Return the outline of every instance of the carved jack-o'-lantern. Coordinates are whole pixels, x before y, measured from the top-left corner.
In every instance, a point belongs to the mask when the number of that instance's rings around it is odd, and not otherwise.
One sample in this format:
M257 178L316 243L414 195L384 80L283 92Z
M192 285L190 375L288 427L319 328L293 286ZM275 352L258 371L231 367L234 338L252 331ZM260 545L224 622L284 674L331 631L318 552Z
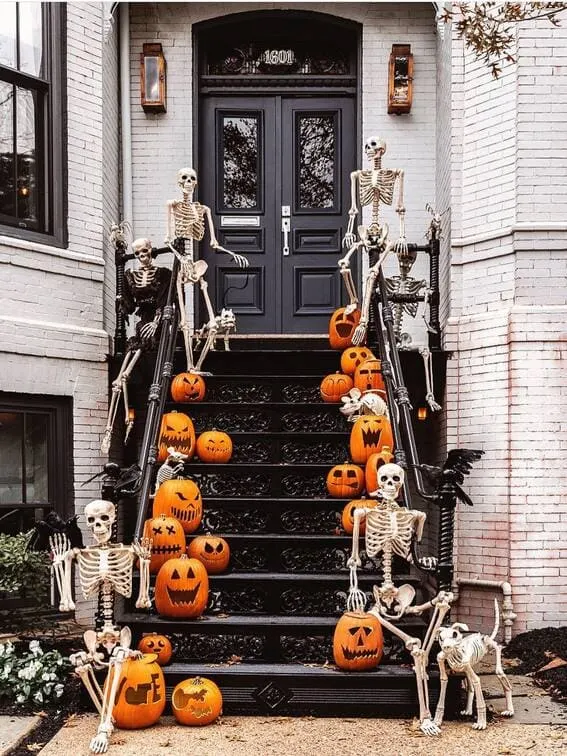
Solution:
M229 545L225 539L219 537L208 535L196 536L187 547L187 555L200 561L205 567L208 574L215 574L222 573L228 566L230 558L230 550Z
M382 397L384 396L385 390L385 386L381 371L381 361L377 359L369 359L358 366L355 371L354 378L354 386L362 392L369 391L379 391L383 392Z
M217 685L212 681L206 678L196 677L182 681L175 687L172 696L172 709L176 719L181 724L193 726L201 726L211 724L222 713L222 695Z
M160 429L159 438L158 461L163 462L167 459L169 447L172 447L177 451L188 455L188 459L193 456L195 449L195 432L192 420L186 414L173 411L163 415Z
M350 449L352 460L357 463L361 464L365 464L371 455L382 451L385 446L393 447L393 436L391 426L389 421L385 416L371 415L365 415L356 420L352 428L350 436Z
M331 317L329 324L329 341L332 349L343 350L352 344L352 337L354 330L359 323L361 316L361 312L357 309L346 315L344 307L336 310Z
M231 459L233 448L232 441L229 435L225 432L214 430L202 432L197 440L196 447L197 455L202 462L215 463L226 463Z
M141 729L155 724L163 712L166 704L166 689L163 671L157 662L156 654L145 654L140 658L127 658L122 665L118 687L113 710L113 717L117 726L122 729ZM116 668L111 666L104 687L111 685Z
M181 556L185 550L185 535L181 523L175 518L163 515L145 521L143 536L152 540L150 566L150 574L156 574L163 564L169 560Z
M172 655L172 644L166 636L156 633L150 633L144 635L138 644L138 649L144 653L151 653L155 654L157 663L161 666L167 665L171 659Z
M379 488L378 481L378 470L383 465L395 461L390 446L386 445L382 448L381 452L370 455L366 463L365 470L366 491L370 494Z
M209 583L206 569L200 561L190 558L184 553L180 558L171 559L161 567L156 578L155 589L155 604L157 612L162 616L173 617L195 618L201 615L206 607L208 599Z
M332 497L337 498L351 498L360 494L364 487L364 474L360 467L345 462L344 464L334 466L329 472L326 479L327 490Z
M205 380L199 375L185 372L179 374L173 378L171 385L171 395L173 400L180 403L199 402L203 400L205 396L206 389Z
M368 347L362 346L355 346L347 349L342 353L340 365L343 373L353 376L358 366L367 360L374 359L374 355Z
M170 517L174 517L179 520L185 533L192 533L198 528L201 521L203 510L202 497L198 486L193 480L173 479L164 482L160 485L153 502L153 516L156 517L163 514Z
M346 612L340 619L335 629L333 640L333 654L336 665L341 669L358 671L372 669L379 665L383 652L383 635L380 623L373 615L360 612Z
M341 523L345 532L349 535L353 535L354 523L354 510L357 508L365 508L372 509L376 507L378 501L367 499L355 499L346 504L343 510L341 518ZM359 531L360 535L364 535L366 526L365 518L361 521Z
M320 393L323 401L331 403L338 403L343 395L347 394L353 386L353 381L350 376L337 372L334 374L327 375L322 381L320 387Z

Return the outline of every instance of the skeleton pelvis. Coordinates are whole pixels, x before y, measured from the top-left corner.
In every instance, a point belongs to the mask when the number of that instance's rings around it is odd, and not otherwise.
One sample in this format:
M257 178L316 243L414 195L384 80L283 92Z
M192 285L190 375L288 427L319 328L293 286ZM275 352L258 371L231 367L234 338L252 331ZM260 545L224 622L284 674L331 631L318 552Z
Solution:
M207 263L203 260L199 260L195 261L183 261L182 271L183 277L186 282L197 283L205 274L208 268Z
M413 602L416 594L414 588L409 584L404 584L398 588L391 583L385 583L381 586L374 586L373 592L380 614L386 614L383 607L387 607L387 612L389 616L399 617L403 616L406 610Z

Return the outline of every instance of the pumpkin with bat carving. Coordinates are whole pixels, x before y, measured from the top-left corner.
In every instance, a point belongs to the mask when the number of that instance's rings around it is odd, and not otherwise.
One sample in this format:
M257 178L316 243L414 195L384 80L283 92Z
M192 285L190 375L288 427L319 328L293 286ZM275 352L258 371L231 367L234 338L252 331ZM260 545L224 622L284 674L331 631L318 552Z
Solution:
M119 681L112 715L116 725L122 729L140 729L151 726L157 722L164 710L166 703L166 689L163 671L157 662L156 654L145 654L140 658L130 657L125 660L121 668ZM105 691L112 682L117 669L111 665L105 684Z
M200 375L184 372L175 376L172 381L170 390L172 398L175 402L183 403L198 402L202 401L205 397L206 387L204 379Z
M202 462L222 464L229 462L232 455L233 447L231 438L227 433L214 429L210 431L205 431L199 435L196 444L196 451L199 458Z
M336 310L331 317L329 324L329 341L332 349L343 350L352 345L352 336L355 329L360 322L361 312L358 308L347 314L345 312L346 308L343 307Z
M336 465L329 471L326 480L327 491L333 498L351 498L362 493L364 486L364 474L359 466L345 462L344 464Z
M154 498L152 513L154 518L163 515L176 518L181 524L185 533L190 534L198 528L201 522L203 511L203 504L200 489L194 481L189 479L173 479L162 482Z
M356 368L354 375L354 386L363 393L367 391L378 391L383 398L386 391L381 371L381 361L373 358L365 361Z
M355 346L344 350L341 356L340 366L343 373L352 376L354 375L357 368L364 362L370 359L374 359L374 355L368 347L364 346Z
M201 562L196 559L189 558L184 553L180 558L171 559L162 566L157 575L155 585L155 604L157 612L162 616L171 617L196 618L204 612L208 601L209 585L208 576L205 568Z
M353 462L365 465L371 455L382 451L385 446L393 447L393 437L391 425L387 417L382 415L364 415L355 421L351 430L350 439L350 451Z
M357 508L365 508L372 509L376 507L377 503L375 500L367 499L356 499L347 503L343 509L341 517L341 523L344 530L348 535L352 535L354 527L354 510ZM366 523L365 518L360 521L359 533L361 536L365 534Z
M195 446L196 440L194 426L192 421L186 414L173 411L163 415L159 433L158 450L158 462L165 462L169 454L168 448L173 447L175 451L185 453L190 459L195 451Z
M220 537L209 535L202 535L194 538L187 547L187 555L200 561L205 567L208 574L218 574L224 572L228 566L230 559L230 550L229 545L226 540Z
M350 376L337 372L334 374L330 374L324 377L320 386L320 393L324 402L332 403L336 403L340 402L342 396L348 393L353 386L353 381Z
M203 726L212 723L222 712L222 694L217 685L209 679L200 677L185 679L177 684L173 691L171 700L172 708L175 718L180 724L192 726Z
M369 494L379 489L378 480L378 474L379 468L383 465L394 461L394 456L391 449L388 445L385 445L379 453L371 454L366 463L365 470L366 491Z
M335 629L333 640L333 654L336 665L341 669L351 671L361 671L373 669L379 665L383 652L383 633L379 620L371 614L360 612L346 612L339 620Z
M151 540L150 574L156 574L163 564L169 560L181 556L185 550L185 534L182 525L177 519L161 515L145 521L143 537Z
M157 657L157 663L161 666L167 665L171 659L172 655L172 646L170 641L166 636L156 633L150 633L144 635L139 642L137 648L144 653L154 653Z

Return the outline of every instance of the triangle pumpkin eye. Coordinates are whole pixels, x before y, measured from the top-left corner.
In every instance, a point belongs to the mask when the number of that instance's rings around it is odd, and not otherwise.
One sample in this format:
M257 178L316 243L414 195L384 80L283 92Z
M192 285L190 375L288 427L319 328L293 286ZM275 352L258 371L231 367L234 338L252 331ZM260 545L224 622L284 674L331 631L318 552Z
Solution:
M194 579L195 577L195 575L193 570L190 566L187 573L187 578Z
M171 577L172 579L176 580L180 579L180 576L177 570L178 569L174 569L172 574Z
M213 553L214 551L214 547L210 544L207 542L205 545L205 551L208 553Z

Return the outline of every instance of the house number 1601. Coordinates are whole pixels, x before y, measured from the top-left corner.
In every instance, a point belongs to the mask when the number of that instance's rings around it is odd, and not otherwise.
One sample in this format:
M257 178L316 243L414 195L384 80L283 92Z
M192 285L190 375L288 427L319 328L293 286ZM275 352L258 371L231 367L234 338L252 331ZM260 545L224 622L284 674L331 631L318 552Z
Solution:
M262 59L265 64L272 65L292 65L295 61L295 56L293 50L288 49L286 50L274 50L266 49L262 55Z

